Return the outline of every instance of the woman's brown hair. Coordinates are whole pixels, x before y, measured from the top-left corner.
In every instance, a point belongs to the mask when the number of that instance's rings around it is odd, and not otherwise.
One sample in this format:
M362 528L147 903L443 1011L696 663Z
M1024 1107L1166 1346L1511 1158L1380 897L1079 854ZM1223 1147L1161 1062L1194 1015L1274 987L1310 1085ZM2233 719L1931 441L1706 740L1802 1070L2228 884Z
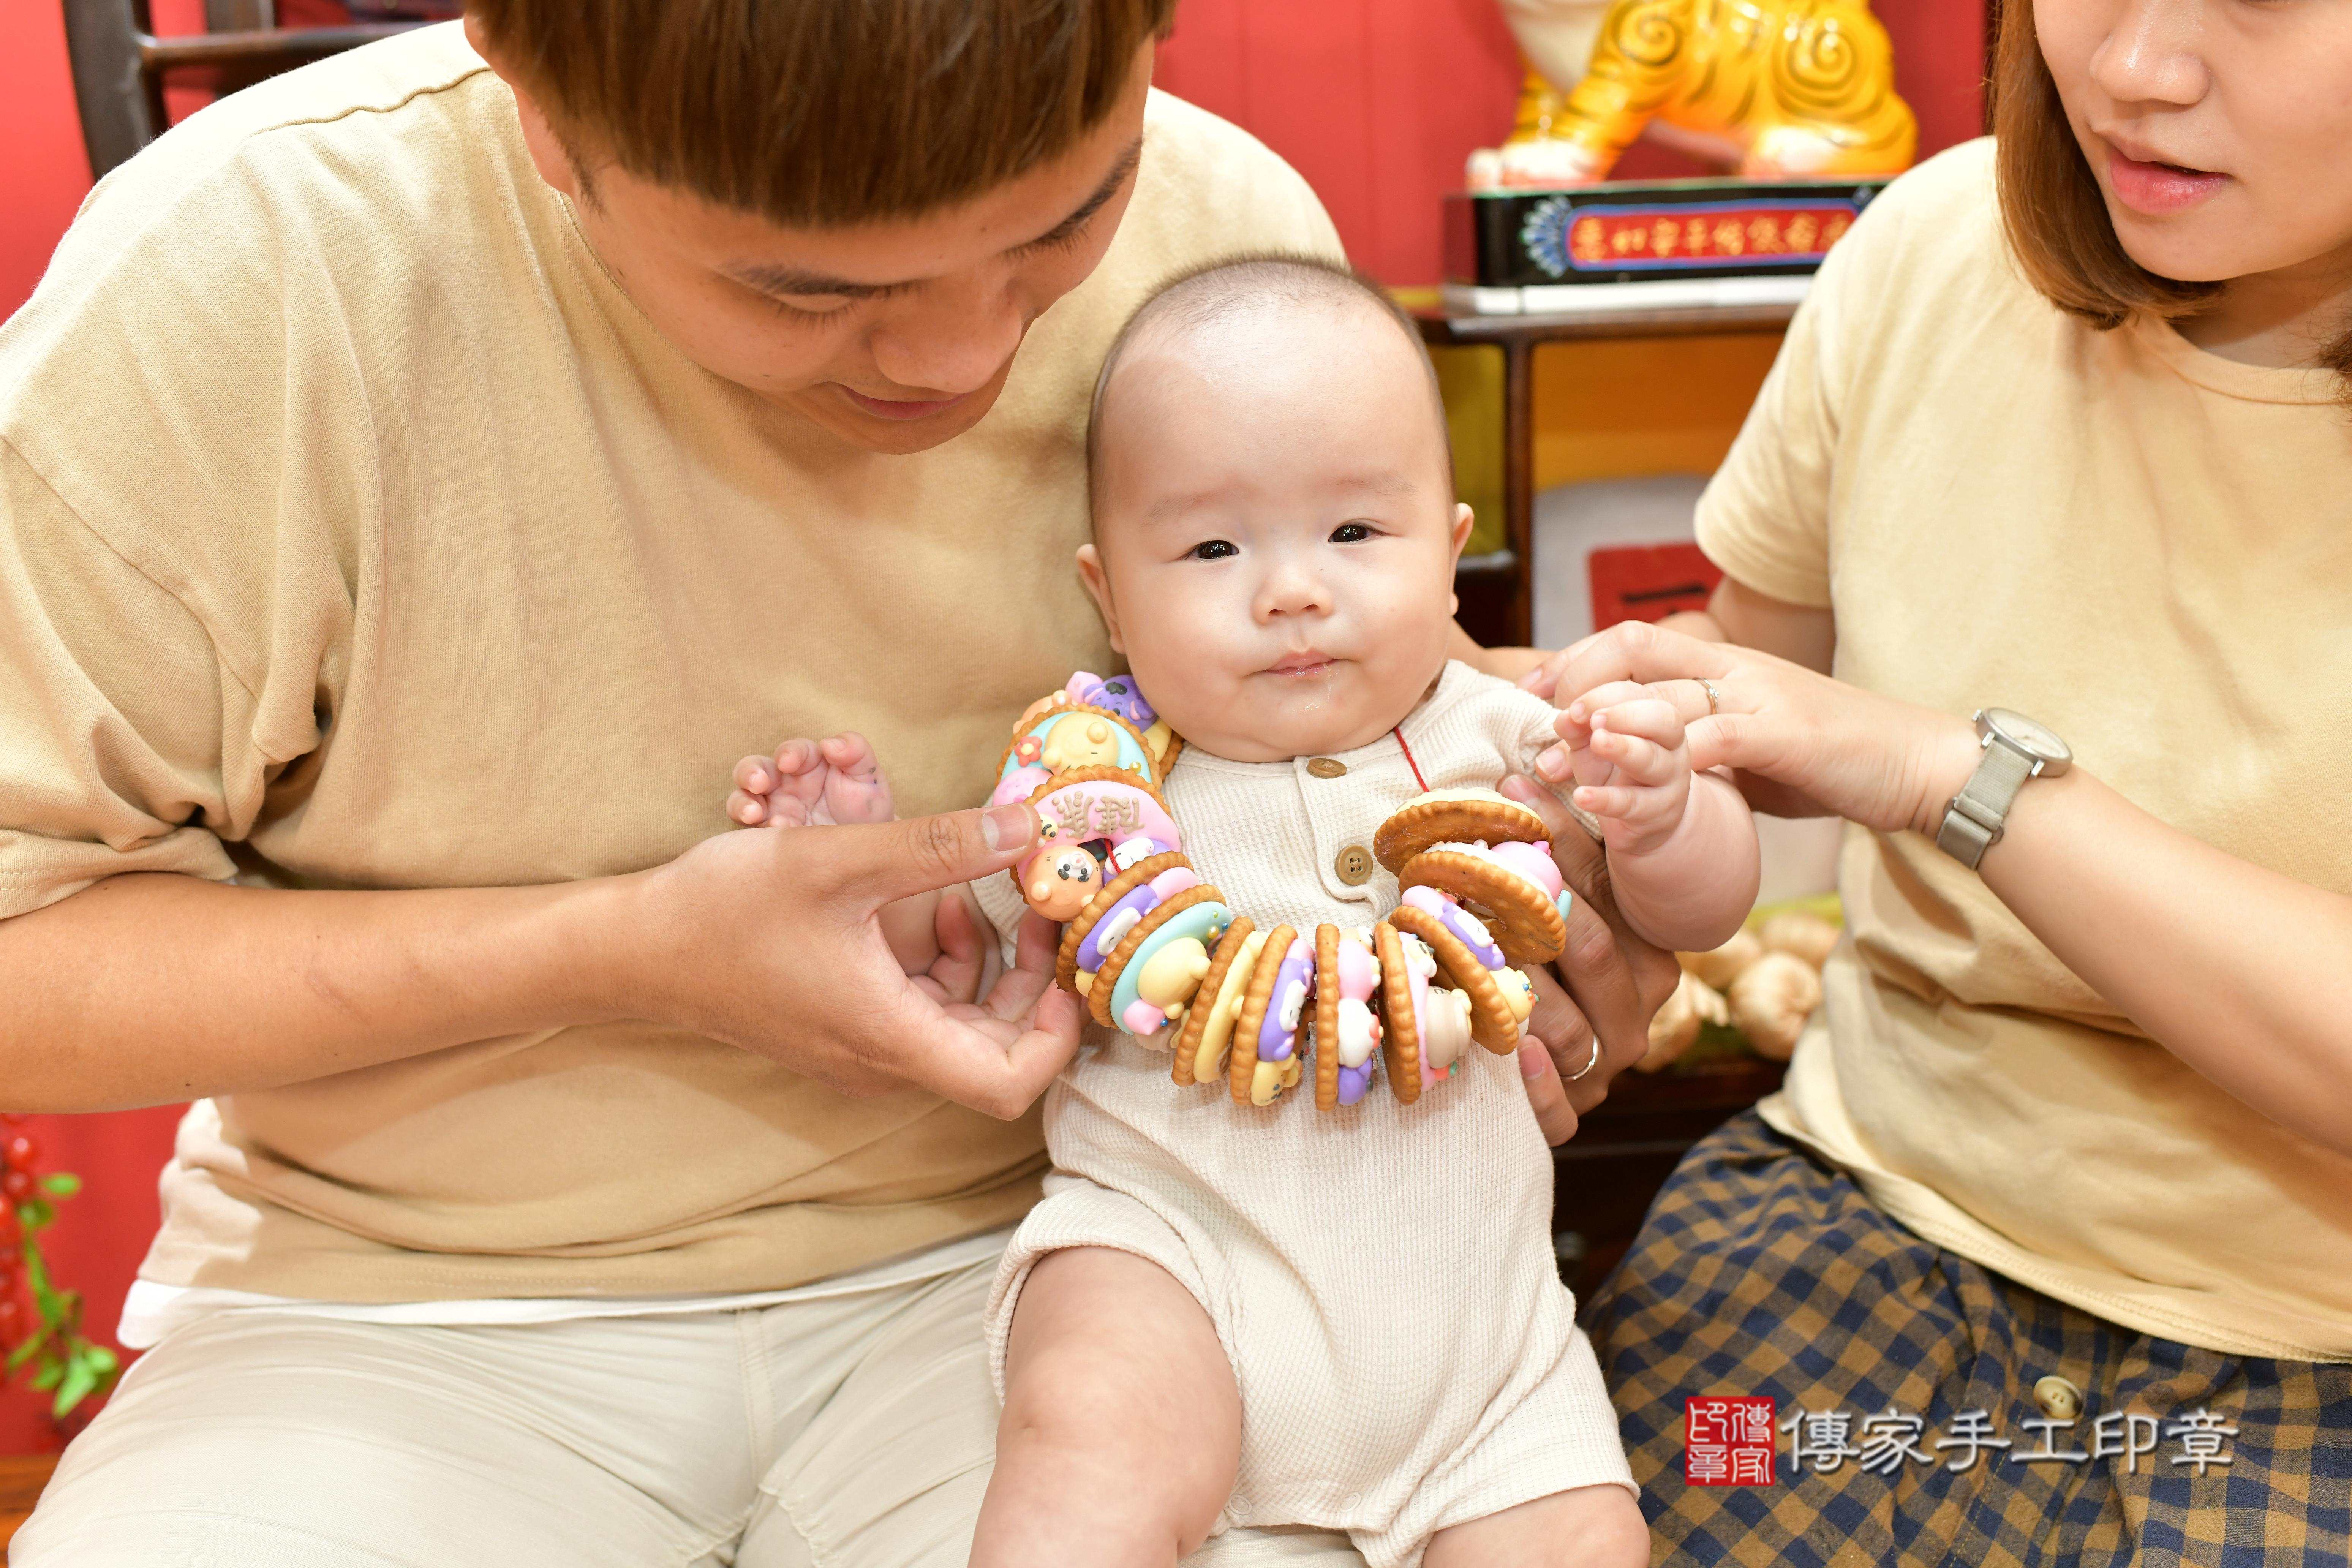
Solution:
M1129 83L1141 47L1169 26L1176 0L470 0L466 9L484 45L530 89L576 159L602 157L637 175L781 224L820 227L921 215L976 196L1068 151L1106 118Z
M2224 283L2167 279L2144 268L2128 255L2115 232L2103 194L2080 149L2039 44L2032 18L2032 0L2003 0L1991 92L2000 210L2008 241L2028 280L2054 304L2104 331L2121 326L2141 311L2169 321L2193 314L2219 297ZM2326 345L2318 363L2347 380L2347 397L2352 397L2352 331Z

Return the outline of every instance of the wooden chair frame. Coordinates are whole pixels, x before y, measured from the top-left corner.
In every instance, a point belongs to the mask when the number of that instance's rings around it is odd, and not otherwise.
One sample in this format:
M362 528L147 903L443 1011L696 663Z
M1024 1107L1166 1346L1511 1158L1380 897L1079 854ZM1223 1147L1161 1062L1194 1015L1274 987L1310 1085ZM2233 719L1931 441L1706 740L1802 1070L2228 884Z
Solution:
M275 0L206 0L206 33L163 39L153 35L149 0L62 0L68 47L84 138L94 178L100 178L138 152L166 127L163 89L166 72L190 68L212 68L227 91L283 69L402 32L415 23L391 22L310 29L278 27Z

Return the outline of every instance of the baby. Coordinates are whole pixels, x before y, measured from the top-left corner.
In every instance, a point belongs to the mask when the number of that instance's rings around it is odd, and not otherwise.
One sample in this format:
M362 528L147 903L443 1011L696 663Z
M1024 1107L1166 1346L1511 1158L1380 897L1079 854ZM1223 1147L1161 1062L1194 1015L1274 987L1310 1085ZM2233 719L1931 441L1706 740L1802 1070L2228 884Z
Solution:
M1153 1043L1108 1033L1048 1091L1044 1118L1055 1170L1003 1258L987 1328L1004 1408L973 1563L1168 1564L1229 1524L1341 1529L1371 1564L1643 1564L1648 1546L1613 1414L1550 1247L1553 1166L1510 1058L1474 1050L1415 1104L1382 1091L1328 1114L1293 1096L1262 1106L1171 1081L1166 1030ZM1472 519L1455 500L1435 376L1412 327L1376 289L1319 262L1275 258L1231 262L1175 281L1136 313L1102 369L1089 435L1095 535L1076 566L1137 685L1185 744L1163 787L1193 868L1259 926L1365 928L1397 908L1399 887L1363 847L1394 808L1427 790L1492 789L1555 741L1559 715L1541 700L1448 659L1454 571ZM1727 782L1692 772L1673 708L1636 689L1565 731L1577 763L1577 803L1599 820L1620 907L1651 942L1710 949L1735 931L1755 895L1754 831ZM870 751L851 736L743 762L730 808L739 821L865 820L889 811ZM963 920L929 900L892 907L893 949L911 972L929 965L935 924ZM1009 941L1025 909L1013 879L1000 876L964 892Z

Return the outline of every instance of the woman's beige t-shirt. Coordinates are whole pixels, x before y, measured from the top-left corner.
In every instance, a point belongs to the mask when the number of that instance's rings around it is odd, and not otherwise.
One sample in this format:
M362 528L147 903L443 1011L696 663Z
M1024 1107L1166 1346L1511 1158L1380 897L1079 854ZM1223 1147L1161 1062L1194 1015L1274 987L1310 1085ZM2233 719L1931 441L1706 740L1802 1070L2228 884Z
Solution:
M1871 207L1822 272L1738 443L1699 508L1700 543L1733 577L1768 596L1834 610L1840 679L1958 714L2004 705L2050 724L2088 768L2145 809L2234 856L2352 896L2352 416L2329 376L2224 362L2154 322L2103 333L2048 305L2017 273L2001 239L1989 140L1956 148L1905 176ZM2131 1329L2224 1352L2301 1359L2352 1359L2352 1163L2252 1112L2147 1038L2053 957L1978 879L1922 837L1849 831L1840 877L1852 937L1829 971L1827 1028L1805 1039L1767 1120L1852 1172L1875 1202L1922 1237Z
M1087 531L1082 436L1091 383L1111 334L1161 278L1242 250L1339 251L1313 193L1262 144L1206 113L1155 94L1134 200L1099 270L1034 325L995 410L967 435L916 457L857 451L687 362L610 282L524 152L511 96L451 26L425 30L279 78L200 113L100 184L29 304L0 331L0 918L43 907L116 871L163 870L289 887L379 889L544 883L656 866L730 826L722 811L732 761L788 738L856 727L872 738L908 813L982 799L1006 729L1034 694L1109 656L1072 563ZM143 1273L162 1282L350 1300L714 1292L784 1287L1012 1221L1032 1202L1044 1155L1034 1116L1006 1125L914 1090L850 1101L751 1054L644 1024L491 1039L323 1080L197 1105L164 1177L165 1225Z

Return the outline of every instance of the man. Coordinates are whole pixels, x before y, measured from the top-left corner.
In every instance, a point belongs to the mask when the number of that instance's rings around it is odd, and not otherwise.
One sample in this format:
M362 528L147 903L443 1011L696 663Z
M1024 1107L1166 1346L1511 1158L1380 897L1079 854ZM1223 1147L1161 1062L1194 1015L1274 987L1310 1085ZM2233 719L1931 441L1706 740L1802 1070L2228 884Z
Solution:
M898 975L872 921L885 900L1008 868L1034 839L1024 809L793 834L723 832L728 764L791 734L862 729L915 814L969 805L1026 700L1108 654L1070 564L1086 526L1080 441L1092 374L1123 315L1164 275L1227 250L1338 250L1312 193L1245 134L1147 89L1171 0L477 2L467 21L345 56L224 100L109 178L0 343L0 1101L68 1111L193 1098L125 1337L157 1346L68 1458L15 1558L32 1564L960 1563L987 1469L993 1417L976 1324L1002 1230L1031 1202L1041 1153L1030 1104L1076 1048L1077 1019L1034 945L1009 972L953 921L928 984ZM1572 972L1613 1068L1638 1051L1659 967L1590 915ZM1573 1072L1595 1037L1555 991L1537 1031ZM1574 1114L1540 1052L1530 1092L1556 1136ZM1234 1539L1233 1562L1300 1541Z

